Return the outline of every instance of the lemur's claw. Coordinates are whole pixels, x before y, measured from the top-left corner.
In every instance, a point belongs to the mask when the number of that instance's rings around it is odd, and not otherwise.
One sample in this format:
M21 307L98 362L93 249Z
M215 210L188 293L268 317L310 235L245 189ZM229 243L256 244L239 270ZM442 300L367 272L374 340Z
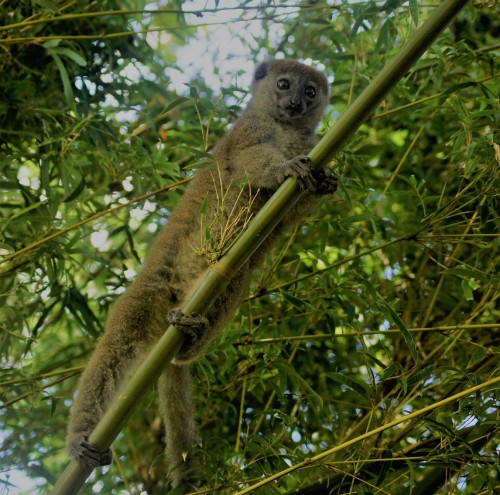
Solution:
M314 171L313 174L316 181L316 186L312 192L317 195L321 195L332 194L337 190L338 186L338 178L331 174L327 174L324 170L320 169L321 170Z
M90 468L96 468L96 467L108 465L112 463L112 454L110 448L102 453L95 444L91 443L86 440L81 440L78 451L78 461L82 464Z
M169 323L173 325L190 339L190 343L197 341L203 334L208 324L208 320L203 316L196 313L192 313L187 315L178 309L173 309L167 315L167 319Z

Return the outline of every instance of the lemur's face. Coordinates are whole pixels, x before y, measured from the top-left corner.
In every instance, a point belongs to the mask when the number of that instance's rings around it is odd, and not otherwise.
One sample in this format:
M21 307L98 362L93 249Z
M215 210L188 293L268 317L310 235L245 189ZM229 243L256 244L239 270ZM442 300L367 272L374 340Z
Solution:
M253 95L258 98L261 109L277 120L284 122L299 122L301 118L312 119L315 123L319 121L328 100L328 88L325 76L321 73L305 65L293 60L276 60L261 64L256 70L253 87Z
M317 104L318 88L316 83L309 79L291 72L280 74L275 78L275 87L274 94L277 110L280 116L285 119L299 118L312 108Z

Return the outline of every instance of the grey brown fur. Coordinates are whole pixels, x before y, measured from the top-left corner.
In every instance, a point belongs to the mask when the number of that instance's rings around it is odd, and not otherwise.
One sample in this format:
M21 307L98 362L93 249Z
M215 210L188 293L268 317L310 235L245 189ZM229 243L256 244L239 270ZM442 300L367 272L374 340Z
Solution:
M220 140L212 152L219 171L205 169L198 171L168 223L153 245L140 274L115 304L108 318L106 329L80 380L78 393L70 420L67 447L70 457L92 467L112 462L109 452L99 453L87 440L126 374L173 321L182 327L182 314L174 309L180 308L210 264L209 258L196 249L200 244L200 206L207 194L209 199L205 220L207 224L221 216L217 209L215 196L225 192L222 218L229 215L237 201L242 209L251 204L251 211L256 212L287 177L294 176L308 191L305 201L298 207L301 215L315 205L313 198L336 190L336 179L312 172L306 154L316 142L315 131L328 99L327 81L323 74L294 60L274 60L262 64L257 68L252 86L252 99L230 132ZM190 457L186 455L194 440L195 429L188 364L204 353L236 309L249 285L251 271L260 261L273 242L269 238L234 277L222 295L218 297L205 316L185 321L185 328L193 327L172 364L167 364L158 384L160 406L166 429L166 451L172 486L178 486L186 478ZM285 226L300 219L297 208L273 233L272 238ZM246 177L250 188L236 185Z

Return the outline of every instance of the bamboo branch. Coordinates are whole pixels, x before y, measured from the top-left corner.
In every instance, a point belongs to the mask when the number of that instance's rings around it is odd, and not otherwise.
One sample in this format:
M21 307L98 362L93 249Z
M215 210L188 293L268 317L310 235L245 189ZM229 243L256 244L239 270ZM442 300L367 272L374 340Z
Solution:
M430 405L412 412L405 416L401 416L386 424L371 430L354 438L294 465L263 480L235 494L236 495L244 495L251 492L256 489L284 476L292 472L310 465L310 464L328 457L334 453L344 449L361 441L381 433L411 419L415 419L428 412L439 408L456 401L463 397L473 394L481 390L499 383L500 377L497 377L470 388Z
M174 14L193 15L199 18L206 14L213 14L226 11L234 11L238 13L242 11L248 12L255 11L259 12L263 10L261 6L257 6L237 5L239 6L228 7L206 8L198 10L168 9L127 9L87 12L81 13L66 14L50 17L45 17L38 19L30 20L26 20L19 22L0 26L0 31L7 31L18 28L24 28L41 24L50 24L65 21L70 21L82 19L93 19L104 16L109 17L115 16L146 15L160 15L165 14L170 15ZM280 5L281 9L289 9L289 12L296 13L301 10L308 11L325 9L325 5L314 6ZM332 6L327 6L331 10L338 10L338 7Z
M298 341L333 340L337 338L354 337L363 337L377 335L392 335L390 334L400 335L401 333L399 329L359 331L335 333L303 335L256 339L247 339L233 343L234 346L243 346L263 344L282 343L288 343ZM444 325L433 327L424 327L406 328L411 333L426 333L453 332L461 330L476 331L482 331L486 330L495 333L500 327L500 323L498 324L470 324Z
M345 494L355 484L373 478L376 472L382 470L384 463L390 463L390 469L396 472L408 469L408 463L420 464L421 468L428 469L424 473L424 477L412 490L412 495L431 495L441 488L444 481L463 466L468 464L473 456L492 440L496 432L495 417L494 412L479 426L473 426L460 430L455 429L450 439L453 447L453 455L455 459L459 459L459 463L450 461L448 451L440 451L429 456L429 450L434 449L438 450L443 441L441 437L432 437L402 450L402 454L390 457L366 458L360 460L361 466L348 459L328 462L328 466L339 473L329 476L325 476L312 483L290 491L284 495L314 495L328 493L340 493L342 489ZM355 481L346 480L346 475L352 477L356 473ZM347 465L347 469L341 471L338 466ZM428 464L439 464L429 469ZM490 463L496 463L493 458ZM482 462L487 462L483 457Z
M393 86L400 80L465 4L468 0L448 0L443 2L400 51L380 72L309 154L314 167L318 168L325 165L342 147L368 117ZM191 295L187 303L182 309L184 313L203 313L223 290L231 278L247 260L302 195L299 185L294 178L288 178L258 213L227 254L207 272L205 277ZM170 326L149 354L121 389L88 440L104 452L109 447L144 394L156 381L164 369L166 363L172 359L182 344L184 336L174 326ZM92 470L73 461L66 469L52 490L52 495L66 495L75 494ZM265 482L268 482L283 474L279 473Z
M0 273L4 273L19 264L22 256L31 251L52 240L97 219L121 209L125 208L131 205L189 182L192 178L185 178L156 190L152 192L146 193L131 200L108 208L103 210L60 230L54 232L10 254L3 257L0 261L0 265L9 261L14 260L13 264L1 270Z

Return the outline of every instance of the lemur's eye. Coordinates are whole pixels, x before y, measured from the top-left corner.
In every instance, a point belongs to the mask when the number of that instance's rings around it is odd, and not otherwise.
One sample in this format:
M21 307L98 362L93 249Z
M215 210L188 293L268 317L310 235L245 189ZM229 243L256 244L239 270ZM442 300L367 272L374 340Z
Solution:
M305 92L306 96L312 99L313 98L315 98L316 94L316 89L312 86L308 86L307 88L306 86Z
M277 81L277 87L281 90L286 90L290 88L290 84L288 80L284 78L282 78Z

